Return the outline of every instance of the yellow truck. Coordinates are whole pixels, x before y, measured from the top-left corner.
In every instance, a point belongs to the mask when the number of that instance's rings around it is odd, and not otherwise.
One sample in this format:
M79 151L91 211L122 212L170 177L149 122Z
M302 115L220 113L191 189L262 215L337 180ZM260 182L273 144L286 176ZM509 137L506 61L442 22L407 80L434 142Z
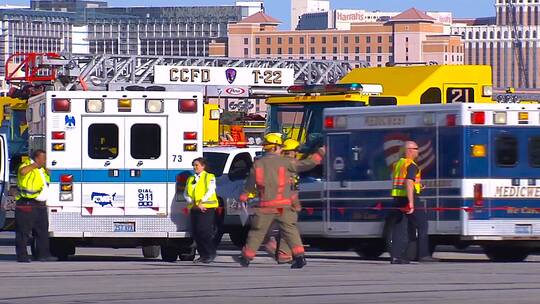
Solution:
M295 86L288 88L291 96L267 98L266 102L269 106L267 124L267 129L272 132L285 132L289 136L305 143L309 136L320 133L322 126L322 113L324 108L340 107L434 104L451 103L492 103L492 75L490 66L478 65L443 65L441 66L384 67L362 68L354 69L336 84Z

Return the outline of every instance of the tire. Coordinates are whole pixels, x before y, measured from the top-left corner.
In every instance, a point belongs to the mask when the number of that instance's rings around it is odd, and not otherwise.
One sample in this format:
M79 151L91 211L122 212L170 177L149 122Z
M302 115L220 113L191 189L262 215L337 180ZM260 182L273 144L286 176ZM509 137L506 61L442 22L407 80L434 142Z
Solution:
M515 247L503 247L487 245L483 247L485 253L491 261L496 262L522 262L527 258L531 251L529 248Z
M161 245L161 256L163 261L168 262L173 262L177 261L178 257L178 251L176 247L169 245Z
M151 245L147 246L143 246L142 249L142 253L144 258L151 259L158 258L160 254L160 246L156 245Z
M75 247L74 243L68 240L62 239L51 238L50 241L50 251L51 255L57 257L59 261L67 261L70 255L74 255L76 251L76 247Z

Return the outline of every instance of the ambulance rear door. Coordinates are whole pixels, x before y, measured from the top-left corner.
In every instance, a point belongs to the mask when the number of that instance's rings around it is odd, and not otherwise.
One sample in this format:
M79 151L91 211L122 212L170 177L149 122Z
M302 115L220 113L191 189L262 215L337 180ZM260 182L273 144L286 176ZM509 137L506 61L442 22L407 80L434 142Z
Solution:
M4 196L8 190L9 174L9 164L8 157L7 142L5 134L0 134L0 200L3 200ZM5 211L2 204L0 207L0 231L4 227L5 217Z
M167 181L168 177L167 166L167 116L146 116L133 116L125 118L125 130L126 134L125 141L126 148L125 153L125 166L126 170L125 185L125 215L158 215L165 216L167 213Z
M125 196L124 192L125 174L125 138L124 117L116 116L82 116L82 133L83 145L82 149L81 174L82 191L81 210L83 216L123 216L125 207Z

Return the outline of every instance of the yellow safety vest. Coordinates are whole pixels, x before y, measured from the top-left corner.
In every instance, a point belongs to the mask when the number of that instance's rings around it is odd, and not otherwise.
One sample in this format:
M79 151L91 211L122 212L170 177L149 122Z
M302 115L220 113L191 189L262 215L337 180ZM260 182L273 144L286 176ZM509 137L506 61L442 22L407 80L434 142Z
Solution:
M33 199L39 196L44 187L44 183L40 171L43 173L48 185L50 182L50 176L45 168L38 169L34 169L23 176L20 172L22 168L31 164L31 161L27 159L28 160L24 160L18 168L17 175L17 183L18 191L16 199L25 198L29 199Z
M211 181L216 179L214 175L205 171L203 171L200 176L198 182L194 184L195 176L191 176L187 179L186 186L186 192L188 196L192 199L192 203L187 204L187 208L190 209L195 206L195 202L201 201L204 196L207 192ZM218 208L219 205L216 193L214 192L210 198L206 201L201 203L204 207L209 208Z
M391 193L392 197L407 197L407 193L405 185L405 179L406 181L408 167L412 164L418 166L413 160L404 158L402 158L394 164L393 177L393 185ZM418 195L421 190L421 172L419 168L415 178L414 185L415 191Z

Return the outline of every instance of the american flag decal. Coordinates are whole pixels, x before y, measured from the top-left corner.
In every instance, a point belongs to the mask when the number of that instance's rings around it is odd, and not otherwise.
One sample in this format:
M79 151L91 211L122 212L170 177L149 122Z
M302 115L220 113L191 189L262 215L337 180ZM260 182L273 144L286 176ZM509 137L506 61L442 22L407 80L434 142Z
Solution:
M393 133L385 136L384 141L384 145L385 161L387 166L390 167L403 156L402 148L405 141L410 140L409 137L404 134L400 133ZM432 168L435 163L435 151L432 140L417 140L419 148L419 156L416 161L418 165L420 170L427 171Z

